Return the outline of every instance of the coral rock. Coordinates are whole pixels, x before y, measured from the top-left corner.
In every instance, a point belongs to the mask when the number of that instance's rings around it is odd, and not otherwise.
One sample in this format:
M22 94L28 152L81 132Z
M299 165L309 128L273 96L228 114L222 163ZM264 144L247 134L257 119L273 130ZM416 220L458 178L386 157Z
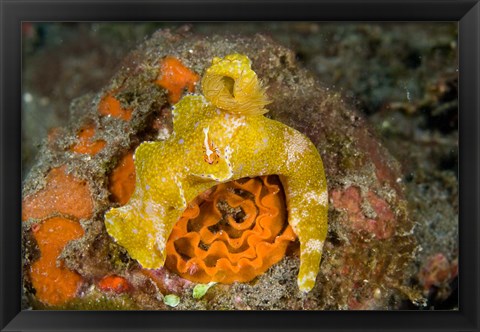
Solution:
M85 234L75 245L68 245L68 250L83 253L64 257L67 267L82 267L87 260L91 265L100 260L109 270L98 274L82 269L85 280L96 280L101 275L120 275L132 282L132 289L122 295L130 297L141 308L165 308L158 293L173 289L183 299L176 309L234 309L239 307L239 297L243 308L260 309L378 309L399 308L408 294L402 290L416 273L410 268L416 246L403 191L402 174L398 163L380 143L364 118L335 91L327 88L297 62L294 52L261 35L205 37L186 32L174 33L166 29L156 33L128 56L116 74L98 93L84 96L71 104L70 114L79 115L97 125L94 136L109 142L93 159L68 150L77 135L79 116L72 116L70 126L62 129L62 134L51 138L52 144L45 147L25 184L23 219L44 218L53 213L71 215L80 218L91 218L84 222ZM296 130L274 138L289 136L294 141L296 131L309 138L312 148L321 154L331 196L328 210L328 233L324 243L321 264L317 261L310 267L320 272L310 278L312 289L306 294L300 294L297 285L301 259L297 256L298 242L294 242L283 258L255 279L255 283L238 283L219 285L210 292L208 301L191 301L191 283L165 268L145 271L135 260L136 256L124 250L108 235L104 226L103 213L117 207L120 201L109 201L112 170L119 165L119 160L134 148L146 157L154 145L145 141L159 140L156 144L165 144L175 135L171 130L170 116L160 116L164 113L173 113L175 125L188 123L174 118L181 109L196 103L203 107L207 100L200 96L186 96L170 111L169 106L187 90L195 93L195 83L184 82L173 89L154 82L162 77L162 60L168 57L176 58L193 72L204 73L214 57L222 57L236 52L247 55L268 96L268 100L257 100L255 110L269 110L267 117ZM216 167L226 166L220 141L214 135L216 128L210 126L205 145L205 133L200 129L197 164ZM108 91L114 91L120 87L123 95L134 97L122 99L122 107L133 110L135 116L128 122L99 114L98 103ZM167 164L186 165L179 139L187 146L186 137L177 137L174 148L157 161L160 168ZM158 169L140 165L135 161L142 170L136 173L136 189L140 186L146 194L146 179L158 178ZM205 187L201 186L185 197L185 207L200 193L219 183L213 181ZM276 154L283 162L305 158L293 146L287 156ZM82 177L82 181L55 168L65 164ZM227 92L235 90L230 79L220 80ZM307 224L317 218L305 217L299 209L297 218ZM248 145L262 140L255 137L242 140ZM249 161L257 159L253 151L244 154ZM219 91L216 86L207 84L207 93ZM165 227L162 237L166 245L169 234ZM133 230L125 238L137 242ZM157 249L138 242L151 252ZM180 217L185 209L180 208L175 212ZM198 271L197 267L191 266L188 273ZM162 122L152 128L155 118ZM224 182L236 180L225 176ZM45 189L35 189L45 182ZM273 147L278 150L287 151L279 146ZM172 228L179 218L173 218ZM142 172L152 176L138 176ZM32 267L26 263L26 272ZM160 137L158 127L164 131ZM210 197L207 192L201 199ZM193 132L185 126L186 133ZM28 286L26 292L33 296ZM290 225L293 216L289 212ZM327 214L326 207L321 213Z

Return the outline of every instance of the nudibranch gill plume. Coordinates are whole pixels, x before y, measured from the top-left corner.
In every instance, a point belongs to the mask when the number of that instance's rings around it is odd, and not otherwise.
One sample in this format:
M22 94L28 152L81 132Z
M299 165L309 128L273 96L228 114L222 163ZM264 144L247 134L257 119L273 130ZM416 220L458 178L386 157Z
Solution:
M288 222L300 241L300 268L297 282L300 290L306 292L313 288L318 272L328 225L327 217L328 203L327 187L322 160L314 144L305 136L293 128L264 116L268 110L264 107L270 103L247 55L232 54L222 58L214 58L211 65L205 72L201 82L203 94L186 95L173 108L173 132L166 141L144 142L135 150L136 185L134 193L126 205L109 210L104 217L107 232L121 245L145 268L154 269L164 265L166 257L166 244L174 226L191 201L201 193L218 184L245 178L278 174L285 192L288 215Z

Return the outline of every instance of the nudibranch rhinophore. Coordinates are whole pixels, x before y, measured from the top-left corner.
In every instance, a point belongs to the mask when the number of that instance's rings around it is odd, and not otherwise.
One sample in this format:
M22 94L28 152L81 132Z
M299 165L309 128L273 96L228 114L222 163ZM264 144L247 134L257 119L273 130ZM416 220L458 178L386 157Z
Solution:
M186 95L173 108L173 132L166 141L144 142L135 151L136 184L135 191L126 205L109 210L105 216L106 229L111 236L128 251L129 255L146 268L158 268L164 265L166 254L166 243L174 225L192 200L201 193L217 184L248 177L254 177L274 174L279 175L285 191L289 223L300 240L300 268L297 282L300 290L306 292L313 288L318 272L328 225L327 219L328 199L326 180L322 160L314 144L305 136L292 128L262 115L268 111L265 107L269 102L248 57L240 54L232 54L222 58L214 58L212 64L206 71L201 82L203 94Z

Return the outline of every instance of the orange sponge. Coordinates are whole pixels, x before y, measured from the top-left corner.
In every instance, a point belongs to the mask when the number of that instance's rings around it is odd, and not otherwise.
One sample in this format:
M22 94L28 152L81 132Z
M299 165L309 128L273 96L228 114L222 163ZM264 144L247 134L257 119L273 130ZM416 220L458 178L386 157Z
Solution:
M217 185L210 194L197 197L189 206L174 227L167 243L167 251L166 266L184 278L196 282L205 283L213 281L222 283L247 282L262 274L270 267L284 257L288 244L296 238L295 234L286 219L286 210L284 196L277 176L264 176L255 178L248 178Z
M120 160L117 165L112 171L109 176L109 189L112 195L112 200L121 204L119 205L125 205L129 200L134 191L135 187L135 169L133 155L133 151L128 151Z
M22 220L26 220L29 218L45 218L58 213L71 216L79 219L84 218L88 218L92 216L94 207L90 189L85 181L76 178L72 175L66 173L66 166L52 169L48 174L46 178L47 183L45 188L35 193L25 197L23 200L22 213Z
M119 100L115 98L112 94L107 94L102 98L98 107L99 113L106 116L112 116L123 120L128 121L132 118L132 114L133 110L131 109L126 109L122 108Z
M57 260L65 245L72 240L79 238L84 235L84 230L78 222L69 219L58 217L53 217L42 222L39 227L35 227L34 235L41 253L41 257L30 266L30 277L32 284L36 291L36 296L41 302L51 305L60 305L75 297L76 293L82 282L82 277L75 272L70 270L63 266L62 262Z
M94 155L98 153L106 146L106 142L103 140L97 140L93 141L92 139L95 134L95 130L96 130L94 126L90 124L85 126L81 128L77 134L78 139L78 143L74 145L70 148L71 151L82 154L87 154Z
M200 79L200 76L185 66L175 57L168 56L161 60L160 69L160 74L155 82L168 91L169 102L173 104L179 101L185 89L188 88L189 93L194 91L196 82Z

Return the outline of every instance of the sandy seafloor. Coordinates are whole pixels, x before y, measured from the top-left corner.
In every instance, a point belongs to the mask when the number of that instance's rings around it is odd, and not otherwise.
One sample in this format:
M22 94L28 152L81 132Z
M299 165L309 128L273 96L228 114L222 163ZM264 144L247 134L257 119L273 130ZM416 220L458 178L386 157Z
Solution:
M357 110L365 115L391 153L402 165L410 209L410 215L417 223L415 234L422 249L418 254L418 261L440 254L453 266L458 260L458 92L458 50L457 39L458 27L456 23L356 23L273 22L269 23L239 23L191 24L192 32L213 33L220 30L246 34L263 33L271 36L296 52L297 60L316 75L320 81L333 90L340 91ZM158 28L177 28L183 24L141 23L136 24L120 23L113 24L97 23L24 23L23 28L22 170L24 179L33 164L39 146L51 128L65 125L68 120L68 108L71 100L88 92L98 91L110 78L125 55ZM429 299L424 309L454 309L458 307L457 278L431 288L425 295ZM414 305L406 304L404 308L415 309Z

